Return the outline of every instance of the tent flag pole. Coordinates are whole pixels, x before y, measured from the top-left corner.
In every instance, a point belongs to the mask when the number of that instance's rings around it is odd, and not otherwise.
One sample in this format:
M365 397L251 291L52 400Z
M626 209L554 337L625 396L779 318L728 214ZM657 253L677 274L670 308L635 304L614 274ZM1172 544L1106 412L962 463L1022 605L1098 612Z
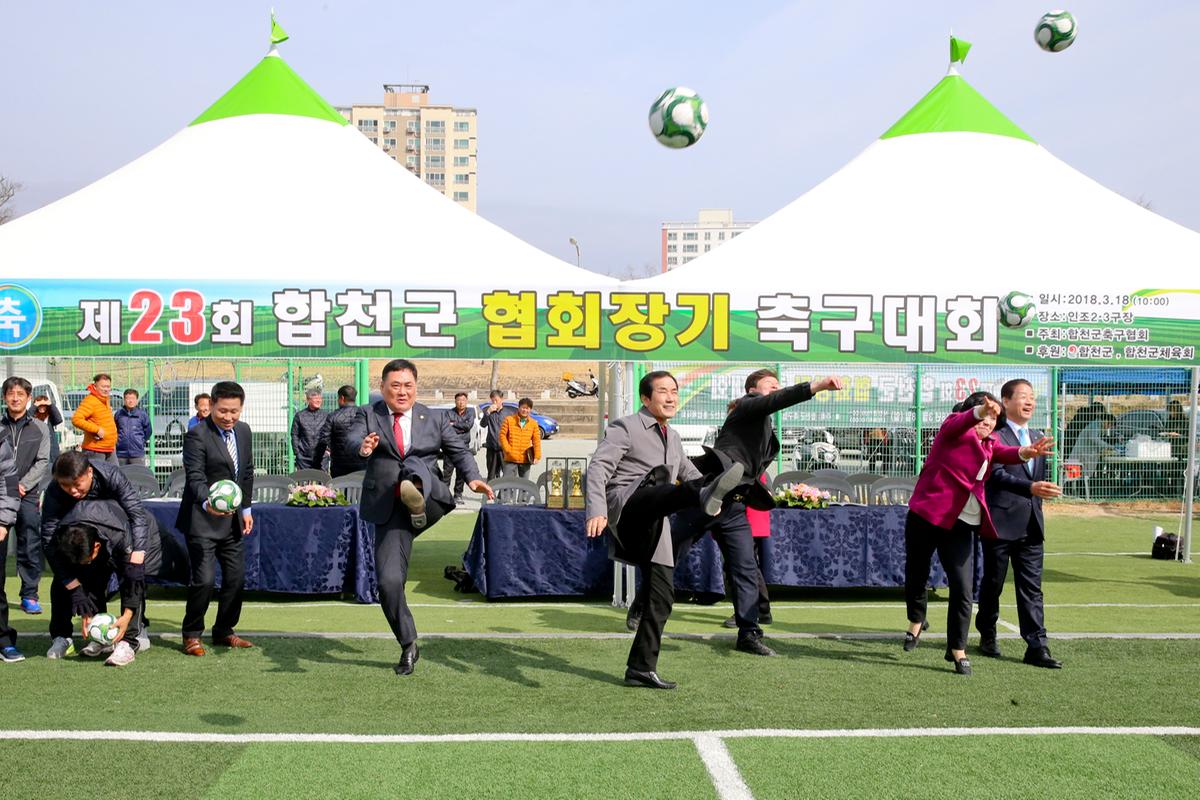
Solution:
M1191 371L1191 385L1187 453L1184 484L1182 538L1182 560L1186 563L1191 563L1191 551L1194 515L1193 509L1197 466L1196 444L1198 433L1198 404L1200 400L1200 367L1193 367Z

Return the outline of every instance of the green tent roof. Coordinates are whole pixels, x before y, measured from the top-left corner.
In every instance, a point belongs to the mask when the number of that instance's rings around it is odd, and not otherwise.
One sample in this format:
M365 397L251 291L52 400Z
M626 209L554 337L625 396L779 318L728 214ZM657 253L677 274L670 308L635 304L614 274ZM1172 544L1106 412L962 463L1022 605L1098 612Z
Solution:
M959 74L950 74L945 77L924 97L880 137L884 139L914 134L945 132L975 132L1006 136L1033 142L1033 138L1006 117L972 87Z
M211 106L190 124L194 125L230 117L259 114L277 114L310 117L346 125L349 121L330 105L278 56L273 54L266 57Z

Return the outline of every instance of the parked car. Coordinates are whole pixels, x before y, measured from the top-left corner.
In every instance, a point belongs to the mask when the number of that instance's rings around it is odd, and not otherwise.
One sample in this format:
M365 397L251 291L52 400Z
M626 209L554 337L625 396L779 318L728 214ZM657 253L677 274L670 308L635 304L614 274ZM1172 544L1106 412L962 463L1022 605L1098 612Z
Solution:
M837 466L840 455L839 450L830 431L824 428L802 428L796 429L796 443L793 450L793 461L795 470L810 471Z
M556 419L540 413L536 409L532 411L531 417L538 423L541 430L543 439L548 440L558 432L559 425ZM506 408L511 409L515 412L518 404L514 401L505 401L502 405ZM477 414L482 414L483 410L489 407L490 403L485 402L477 405ZM450 408L452 404L443 407Z

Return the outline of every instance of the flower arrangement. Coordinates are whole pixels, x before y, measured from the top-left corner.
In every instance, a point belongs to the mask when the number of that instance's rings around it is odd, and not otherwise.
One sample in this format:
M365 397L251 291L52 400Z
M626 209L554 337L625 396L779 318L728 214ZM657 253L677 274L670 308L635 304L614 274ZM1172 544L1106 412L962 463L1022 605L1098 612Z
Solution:
M814 509L829 508L831 497L829 492L802 483L785 485L779 488L774 495L777 506L791 508Z
M289 495L286 504L290 506L313 507L342 506L350 504L344 494L329 487L318 483L289 485Z

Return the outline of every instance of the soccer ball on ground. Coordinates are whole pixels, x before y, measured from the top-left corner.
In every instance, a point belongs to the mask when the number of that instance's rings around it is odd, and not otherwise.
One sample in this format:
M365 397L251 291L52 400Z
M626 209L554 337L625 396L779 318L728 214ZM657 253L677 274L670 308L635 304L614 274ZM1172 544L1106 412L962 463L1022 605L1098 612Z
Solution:
M1035 40L1040 48L1048 52L1059 52L1066 49L1074 42L1077 32L1077 24L1073 15L1066 11L1060 10L1053 10L1042 16L1035 28Z
M1036 308L1031 298L1024 293L1013 291L1005 295L998 303L999 320L1002 325L1009 328L1022 328L1033 318Z
M231 480L225 479L216 482L209 487L209 507L220 512L231 512L240 506L242 499L242 492L237 483Z
M676 149L688 147L696 143L705 131L708 120L707 104L691 89L684 87L674 87L662 93L652 106L649 113L649 125L652 133L661 144Z
M100 613L90 618L86 631L87 638L91 641L104 646L111 645L119 632L116 618L112 614Z

